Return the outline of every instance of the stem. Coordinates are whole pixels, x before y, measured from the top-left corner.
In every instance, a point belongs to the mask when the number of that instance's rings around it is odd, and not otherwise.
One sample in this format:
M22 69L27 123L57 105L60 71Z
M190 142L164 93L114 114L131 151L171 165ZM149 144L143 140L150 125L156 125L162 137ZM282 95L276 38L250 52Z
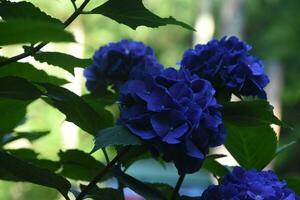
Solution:
M0 67L4 66L4 65L12 63L24 58L32 55L39 51L42 48L50 42L42 42L38 44L33 48L25 52L18 55L12 57L1 62L0 63ZM63 23L65 28L69 25L80 15L84 8L89 2L91 0L85 0L75 12Z
M181 175L177 181L175 188L173 192L171 200L176 200L176 198L183 182L185 177L185 174L184 174L182 175Z
M75 11L77 10L77 6L75 2L77 0L70 0L73 7Z
M123 199L124 200L125 199L124 188L124 184L119 180L121 179L117 178L118 185L118 189L121 194L121 195ZM118 164L118 168L121 170L120 164Z
M130 147L127 147L117 154L117 155L112 161L108 163L108 165L93 178L90 182L80 193L76 198L75 200L82 200L87 193L88 195L88 193L106 174L117 162L120 159L129 151Z
M107 164L109 164L110 161L106 150L105 148L102 148L102 151L103 153Z

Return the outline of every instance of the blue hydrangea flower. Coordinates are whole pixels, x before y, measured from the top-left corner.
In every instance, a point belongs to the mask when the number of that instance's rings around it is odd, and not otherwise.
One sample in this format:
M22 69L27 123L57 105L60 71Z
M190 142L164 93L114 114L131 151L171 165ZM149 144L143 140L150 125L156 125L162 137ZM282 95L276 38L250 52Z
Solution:
M115 43L110 43L107 45L102 47L96 51L93 57L93 64L84 69L84 75L87 79L86 84L88 90L92 93L97 94L101 94L106 92L107 87L111 85L113 89L118 90L121 85L126 81L130 79L134 79L137 77L142 77L144 73L155 73L159 72L163 67L158 63L153 51L150 47L146 46L141 42L138 42L126 40L122 40Z
M131 80L125 83L121 89L119 98L121 113L120 118L118 123L127 127L132 133L140 138L148 144L154 152L163 154L163 158L167 161L173 161L178 170L179 174L192 173L199 169L208 152L208 148L218 146L224 143L225 137L225 131L219 110L220 106L214 97L215 91L209 82L200 78L196 75L191 75L188 70L183 69L178 71L173 68L167 68L157 75L153 76L149 75L139 80Z
M273 171L266 171L246 170L239 167L235 167L232 172L225 177L222 184L215 186L210 186L206 189L202 195L201 200L300 200L300 197L295 194L292 190L288 188L285 181L280 181L277 176Z
M235 93L236 95L249 96L257 96L264 99L266 98L266 94L264 90L265 86L270 82L267 76L264 72L264 67L262 61L254 57L249 54L251 47L247 44L236 37L233 36L229 38L225 37L220 40L213 40L204 45L196 45L194 49L190 49L186 50L180 63L181 67L187 69L203 78L208 80L218 89L222 89L226 88L230 93Z

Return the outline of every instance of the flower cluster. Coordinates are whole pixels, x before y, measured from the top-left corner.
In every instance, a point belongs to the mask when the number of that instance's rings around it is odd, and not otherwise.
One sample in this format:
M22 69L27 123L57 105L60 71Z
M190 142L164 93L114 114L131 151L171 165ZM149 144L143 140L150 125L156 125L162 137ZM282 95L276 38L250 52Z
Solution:
M128 80L120 90L120 97L119 99L121 111L121 115L118 123L125 126L134 134L143 140L157 152L162 152L163 158L167 161L174 161L179 173L179 174L192 173L198 170L201 166L209 147L214 147L223 144L225 139L225 131L219 109L220 105L218 105L214 96L215 91L209 82L200 78L196 75L191 75L188 70L183 69L178 71L173 68L167 68L157 75L149 75L137 80Z
M186 50L180 63L182 68L187 69L203 78L208 80L218 89L222 90L226 89L229 93L233 93L237 95L248 96L257 96L264 99L266 98L266 94L264 88L269 82L268 78L265 74L262 62L248 53L251 48L249 45L233 36L228 38L225 37L220 40L213 40L204 45L196 45L194 49L190 49Z
M205 45L198 45L194 48L186 51L181 62L181 69L177 70L173 68L164 69L158 62L151 48L140 42L124 40L101 47L94 55L93 64L85 69L84 74L87 79L87 87L92 93L100 94L106 91L109 86L119 93L120 117L117 123L128 128L130 132L138 137L146 143L154 154L163 156L164 161L173 161L178 170L178 174L193 173L199 170L210 148L222 145L225 141L226 132L219 109L221 105L217 103L215 93L224 90L231 94L250 96L257 96L261 98L266 98L264 87L270 82L263 69L263 65L259 59L255 58L248 53L251 47L235 37L224 38L219 41L214 39ZM245 190L249 187L253 194L258 195L262 194L253 187L243 186L243 179L252 183L248 174L259 174L255 177L262 181L265 174L271 174L271 172L265 172L259 173L255 171L246 172L237 167L232 174L227 176L223 186L212 186L204 193L203 200L210 199L210 195L215 195L220 189L221 195L234 197L238 200L242 198L238 195L242 195L232 182L235 176L243 176L241 184ZM283 186L280 190L288 192ZM247 190L246 194L252 196ZM254 197L258 200L259 196Z
M201 200L300 200L300 199L291 189L287 188L287 185L285 181L280 181L276 175L273 171L264 171L260 172L255 170L246 170L239 167L235 167L232 172L225 177L223 183L217 186L211 186L202 194Z
M138 42L126 40L122 40L116 43L111 43L107 45L102 47L96 51L93 57L93 63L84 70L84 75L87 79L86 84L87 88L91 93L96 94L101 94L107 91L108 86L112 86L116 91L126 81L130 79L135 79L135 77L141 77L145 73L150 73L144 70L151 68L151 73L156 73L156 71L160 71L163 68L158 63L153 51L150 47L146 46L141 42Z

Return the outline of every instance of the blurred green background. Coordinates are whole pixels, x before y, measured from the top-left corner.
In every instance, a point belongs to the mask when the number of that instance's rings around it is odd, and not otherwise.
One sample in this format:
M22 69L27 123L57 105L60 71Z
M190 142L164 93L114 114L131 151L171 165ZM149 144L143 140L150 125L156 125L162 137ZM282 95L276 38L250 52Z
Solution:
M213 37L218 39L225 35L237 35L253 46L252 54L265 60L266 70L271 77L272 82L269 88L269 96L276 107L277 114L294 129L280 129L280 143L286 143L300 136L300 86L299 82L300 66L300 11L300 0L188 0L144 0L146 7L160 16L167 17L171 15L178 19L196 27L197 32L192 32L176 26L167 26L154 29L140 27L135 30L104 17L91 15L79 17L68 29L74 33L78 42L77 44L50 44L45 48L50 51L59 51L72 54L78 57L87 58L91 57L96 49L105 44L125 38L142 41L153 48L161 63L166 66L175 66L180 59L185 49L192 47L197 42L205 42ZM28 107L27 121L17 129L22 130L50 130L51 134L31 144L21 140L11 144L5 148L21 148L32 147L39 153L41 158L56 159L59 149L78 148L86 152L91 150L93 143L93 138L79 130L74 125L64 122L64 116L55 109L50 107L39 99ZM13 183L0 181L0 200L21 200L25 199L36 200L58 199L62 198L56 192L43 187L25 183ZM296 144L287 151L279 156L272 166L281 176L290 175L300 175L300 166L297 162L300 158L300 145ZM29 0L49 14L62 20L66 19L74 10L69 0ZM84 80L82 76L82 70L78 69L73 77L69 74L54 67L38 63L29 58L24 61L34 62L36 66L52 74L66 78L72 82L67 87L80 95L87 92L84 86ZM21 48L13 46L6 49L0 49L0 55L11 56L21 52ZM92 8L105 2L101 0L92 0L87 9ZM101 153L95 155L101 159Z

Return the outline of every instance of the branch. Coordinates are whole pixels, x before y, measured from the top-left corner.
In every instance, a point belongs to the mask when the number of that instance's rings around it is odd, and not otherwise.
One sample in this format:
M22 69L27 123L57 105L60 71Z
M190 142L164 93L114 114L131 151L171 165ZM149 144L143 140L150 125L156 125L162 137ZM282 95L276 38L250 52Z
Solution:
M77 0L70 0L73 7L75 11L78 9L76 4L75 1Z
M110 161L106 150L105 148L106 147L102 148L102 151L104 155L106 162L107 165Z
M178 196L178 193L183 182L185 177L185 174L184 174L180 176L177 182L174 190L172 196L171 200L176 200L177 194Z
M42 48L50 42L41 42L31 49L25 52L18 55L12 57L1 62L0 63L0 67L4 67L3 66L17 61L24 58L32 55L39 51ZM63 23L65 28L69 25L80 15L84 8L89 2L91 0L85 0L75 12Z
M107 164L107 166L94 177L90 182L80 193L76 198L75 200L81 200L83 199L85 195L87 195L90 190L93 189L93 188L106 174L117 162L120 159L129 151L130 147L125 147L111 162Z

